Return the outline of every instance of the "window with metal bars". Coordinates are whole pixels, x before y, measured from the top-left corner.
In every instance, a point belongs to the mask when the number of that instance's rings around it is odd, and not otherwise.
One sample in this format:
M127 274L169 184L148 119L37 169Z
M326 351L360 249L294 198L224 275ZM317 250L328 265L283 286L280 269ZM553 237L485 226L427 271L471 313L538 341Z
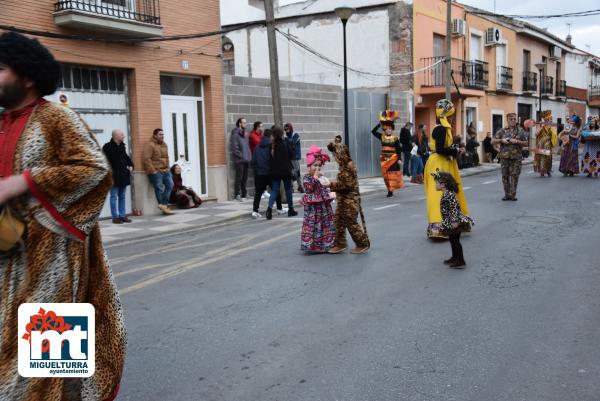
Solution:
M61 89L66 90L79 90L89 92L125 93L125 84L126 75L125 71L121 70L98 67L92 67L62 64L62 76Z

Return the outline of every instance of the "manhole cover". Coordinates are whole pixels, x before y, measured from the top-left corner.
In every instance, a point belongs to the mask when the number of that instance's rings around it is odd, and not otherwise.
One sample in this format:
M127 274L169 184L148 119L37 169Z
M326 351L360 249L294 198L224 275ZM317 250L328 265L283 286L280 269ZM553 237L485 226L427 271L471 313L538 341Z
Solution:
M558 224L562 223L560 218L545 216L522 216L515 219L519 222L523 223L544 224Z

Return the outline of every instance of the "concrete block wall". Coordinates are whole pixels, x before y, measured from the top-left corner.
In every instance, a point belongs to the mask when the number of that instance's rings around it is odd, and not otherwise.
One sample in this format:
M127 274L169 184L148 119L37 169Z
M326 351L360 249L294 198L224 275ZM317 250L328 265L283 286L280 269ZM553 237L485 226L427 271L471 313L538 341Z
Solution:
M399 124L398 131L406 122L411 121L415 126L414 116L411 116L412 111L411 108L411 101L413 97L412 93L408 91L400 91L390 87L389 103L390 101L390 108L399 112L398 120Z
M312 143L326 150L327 145L338 134L343 134L343 92L339 86L285 81L280 82L284 122L290 122L301 136L302 157L301 168L302 175L306 170L304 159L308 148ZM229 198L233 197L233 189L235 176L229 148L230 131L235 127L236 119L244 117L247 121L247 132L251 131L254 121L261 121L266 129L273 124L273 116L270 80L226 75L224 79L225 105L225 148L227 152ZM323 170L329 178L334 178L337 170L337 165L333 162L327 164ZM254 194L253 171L249 175L248 186L249 194Z

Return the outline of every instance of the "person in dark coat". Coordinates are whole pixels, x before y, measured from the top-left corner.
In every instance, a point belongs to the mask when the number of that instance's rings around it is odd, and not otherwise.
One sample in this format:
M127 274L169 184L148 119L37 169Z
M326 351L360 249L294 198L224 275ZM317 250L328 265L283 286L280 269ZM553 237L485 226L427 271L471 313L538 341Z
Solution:
M127 154L124 139L124 132L120 129L115 129L112 133L112 137L110 141L103 146L103 150L111 166L113 178L113 186L110 192L110 205L113 224L131 223L132 221L126 216L126 187L131 184L131 172L133 169L133 164L131 159Z
M411 131L412 127L412 122L407 122L401 130L399 138L402 146L403 158L403 176L410 176L411 173L409 168L410 164L412 144L412 135Z
M178 164L174 164L170 169L173 179L174 185L170 195L170 202L177 205L181 209L197 208L201 205L202 201L192 188L184 186L181 172L182 172L181 168Z
M271 164L271 129L266 129L262 135L261 141L256 148L253 156L252 163L255 173L255 192L254 197L252 217L257 219L262 217L259 211L260 202L263 193L272 183L270 174ZM282 207L281 196L278 191L276 200L277 210L280 215L284 213Z
M252 159L252 153L250 148L249 135L245 133L246 123L246 119L242 118L239 118L236 123L236 127L232 130L230 138L230 146L235 169L234 199L240 201L246 200L247 192L246 186L248 175L249 166Z
M492 144L491 132L486 133L486 137L483 142L484 150L485 155L486 153L487 161L489 162L493 162L496 157L498 153L498 152Z
M293 206L292 175L292 162L294 155L294 151L287 140L284 140L284 134L282 128L275 126L272 129L271 157L270 174L272 179L271 190L268 207L266 213L266 217L269 221L272 217L272 207L276 200L280 187L281 180L283 180L285 189L286 197L288 205L288 216L291 217L298 215Z

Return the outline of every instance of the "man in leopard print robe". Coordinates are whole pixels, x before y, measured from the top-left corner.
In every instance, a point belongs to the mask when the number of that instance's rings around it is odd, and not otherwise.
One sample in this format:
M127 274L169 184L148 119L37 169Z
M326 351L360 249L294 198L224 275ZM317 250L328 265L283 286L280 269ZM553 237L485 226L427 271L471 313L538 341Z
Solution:
M26 229L21 242L6 252L0 252L0 400L21 401L105 401L116 397L123 369L126 341L121 305L103 247L97 221L111 184L110 167L90 129L75 112L43 100L43 96L54 93L60 74L60 67L51 54L39 42L14 33L0 35L0 106L4 108L0 120L0 206L11 208L24 222ZM18 308L23 303L91 303L95 309L96 340L95 374L88 378L25 378L18 375L17 360L18 341L28 341L18 338Z
M329 253L341 253L347 249L346 232L346 228L357 246L350 252L357 254L366 252L370 248L370 243L361 206L361 201L357 174L356 169L350 155L348 147L341 143L341 138L335 142L328 145L328 150L334 154L335 159L339 166L339 170L336 181L331 182L330 189L336 193L336 199L337 205L335 214L336 234L336 243L335 247L329 250ZM357 220L360 213L363 226L359 225Z

